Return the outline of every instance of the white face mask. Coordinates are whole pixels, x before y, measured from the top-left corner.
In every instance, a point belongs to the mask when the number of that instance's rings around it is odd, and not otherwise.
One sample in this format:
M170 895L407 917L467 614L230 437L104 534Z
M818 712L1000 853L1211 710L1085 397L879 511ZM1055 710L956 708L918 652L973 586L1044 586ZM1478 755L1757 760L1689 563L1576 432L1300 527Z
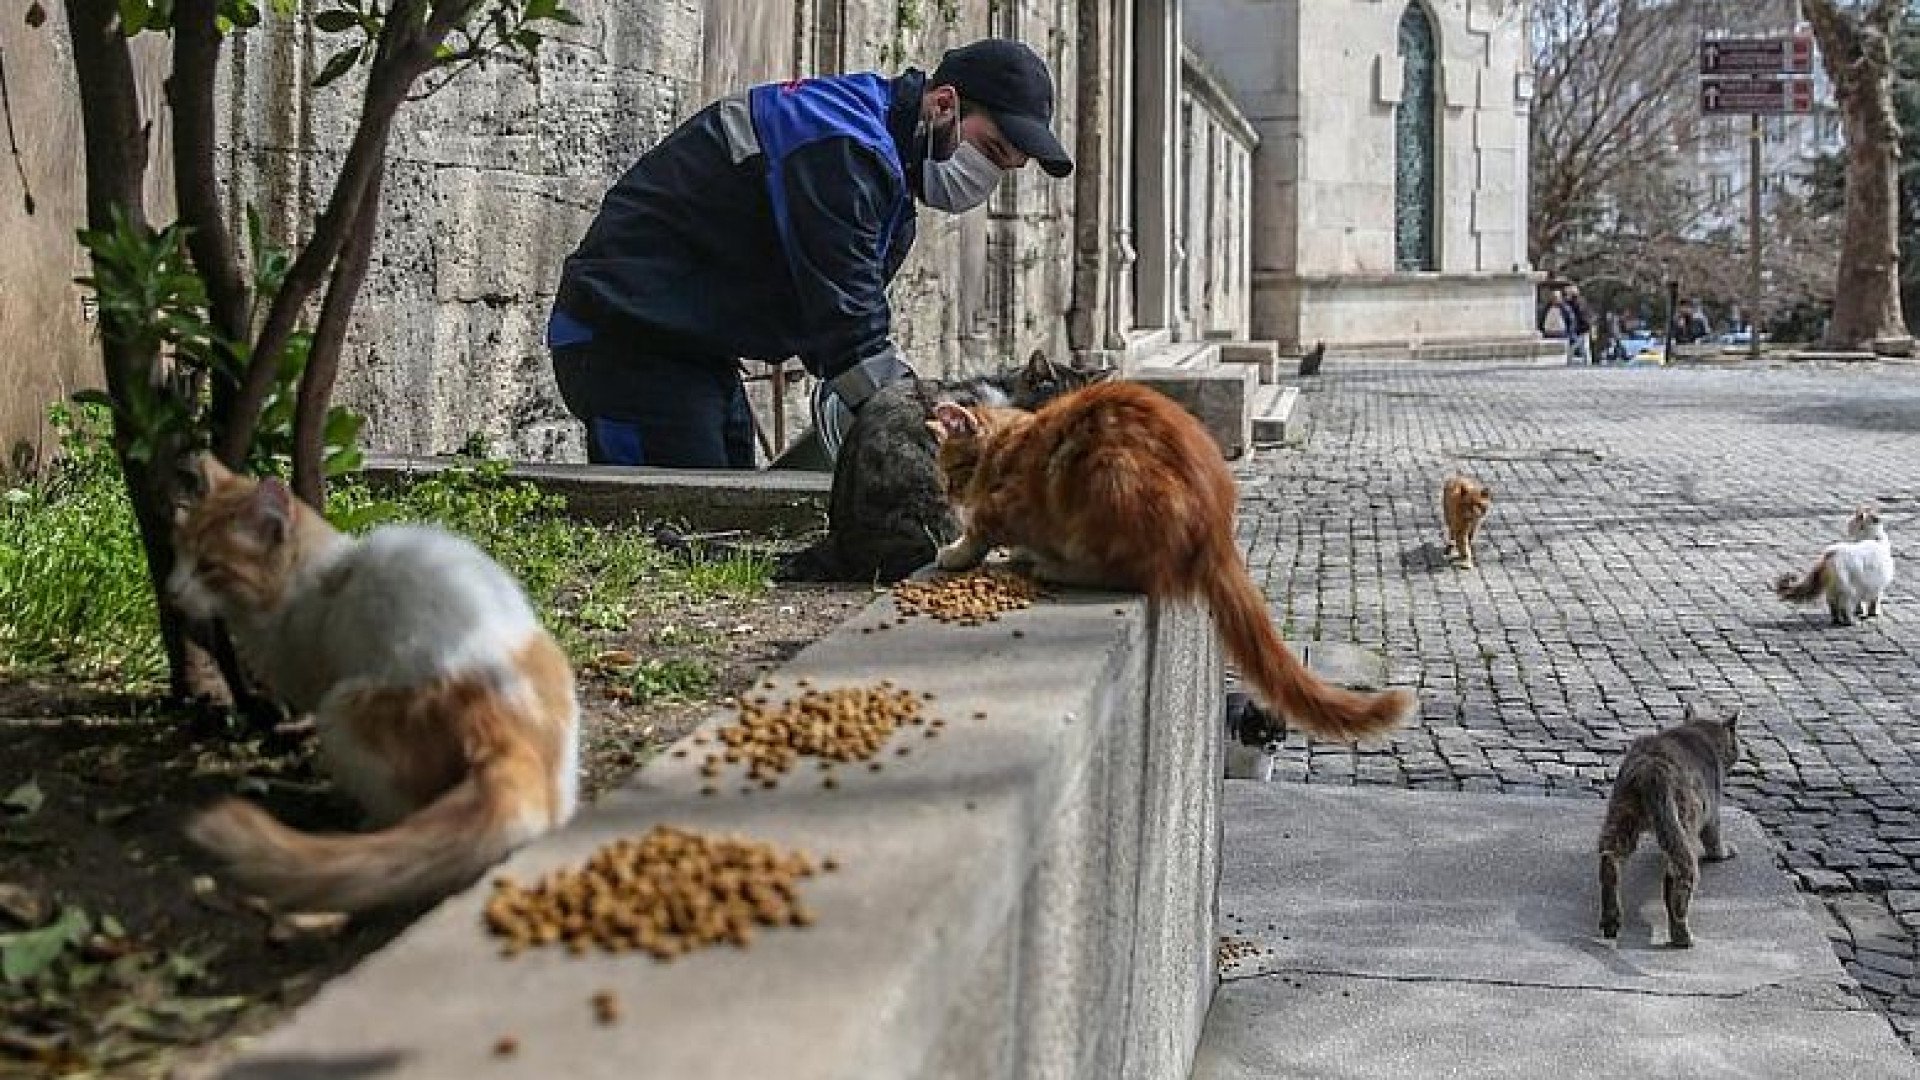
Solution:
M1001 177L1003 170L971 143L962 141L954 153L944 161L933 159L930 140L928 154L923 166L923 200L928 206L953 214L963 213L981 205L989 198Z

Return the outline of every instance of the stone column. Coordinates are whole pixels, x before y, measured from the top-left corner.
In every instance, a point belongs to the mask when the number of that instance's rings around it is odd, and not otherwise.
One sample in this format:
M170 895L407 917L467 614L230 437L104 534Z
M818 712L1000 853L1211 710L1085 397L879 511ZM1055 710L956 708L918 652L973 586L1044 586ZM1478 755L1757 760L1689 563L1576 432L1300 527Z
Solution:
M1138 254L1134 276L1134 323L1140 329L1171 328L1174 321L1174 273L1177 257L1179 174L1175 158L1180 142L1179 107L1181 28L1179 0L1136 0L1133 59L1134 163L1134 244Z

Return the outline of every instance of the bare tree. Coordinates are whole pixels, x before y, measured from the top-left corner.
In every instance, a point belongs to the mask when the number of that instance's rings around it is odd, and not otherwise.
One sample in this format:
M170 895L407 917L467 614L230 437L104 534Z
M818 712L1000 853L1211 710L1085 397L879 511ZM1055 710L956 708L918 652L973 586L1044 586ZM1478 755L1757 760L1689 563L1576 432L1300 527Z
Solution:
M1902 0L1843 3L1832 0L1803 0L1803 11L1811 23L1842 114L1845 143L1845 218L1835 290L1835 304L1826 343L1835 348L1908 350L1911 345L1900 307L1899 234L1899 186L1900 130L1893 97L1894 43L1897 25L1907 6Z

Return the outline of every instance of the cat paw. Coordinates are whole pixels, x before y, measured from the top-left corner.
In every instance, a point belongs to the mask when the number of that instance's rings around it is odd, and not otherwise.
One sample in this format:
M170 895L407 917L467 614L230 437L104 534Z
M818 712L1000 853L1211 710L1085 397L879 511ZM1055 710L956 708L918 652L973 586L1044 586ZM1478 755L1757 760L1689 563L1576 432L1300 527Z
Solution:
M1619 935L1620 923L1618 918L1603 919L1600 928L1601 935L1608 939L1617 939Z
M1689 931L1683 928L1674 930L1670 935L1669 947L1677 949L1685 949L1693 947L1693 940Z
M956 571L967 570L979 564L979 559L972 547L963 539L941 547L937 550L935 563L940 570Z
M1702 861L1709 862L1722 862L1733 859L1737 854L1737 848L1730 844L1724 844L1718 852L1705 852L1702 856Z

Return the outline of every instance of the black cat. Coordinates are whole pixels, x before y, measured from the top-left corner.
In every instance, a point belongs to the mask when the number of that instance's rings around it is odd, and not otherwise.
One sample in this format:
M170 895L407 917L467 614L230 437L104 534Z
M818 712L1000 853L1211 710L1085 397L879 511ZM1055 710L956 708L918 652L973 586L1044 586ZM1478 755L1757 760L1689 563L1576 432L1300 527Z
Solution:
M1031 411L1065 392L1106 379L1111 370L1087 370L1054 363L1037 350L1025 365L996 375L958 380L907 379L882 388L863 406L840 451L830 493L828 534L816 543L782 560L774 574L776 580L895 583L933 560L936 548L956 538L959 528L939 482L935 462L936 445L926 423L940 401L969 405L1007 405Z

